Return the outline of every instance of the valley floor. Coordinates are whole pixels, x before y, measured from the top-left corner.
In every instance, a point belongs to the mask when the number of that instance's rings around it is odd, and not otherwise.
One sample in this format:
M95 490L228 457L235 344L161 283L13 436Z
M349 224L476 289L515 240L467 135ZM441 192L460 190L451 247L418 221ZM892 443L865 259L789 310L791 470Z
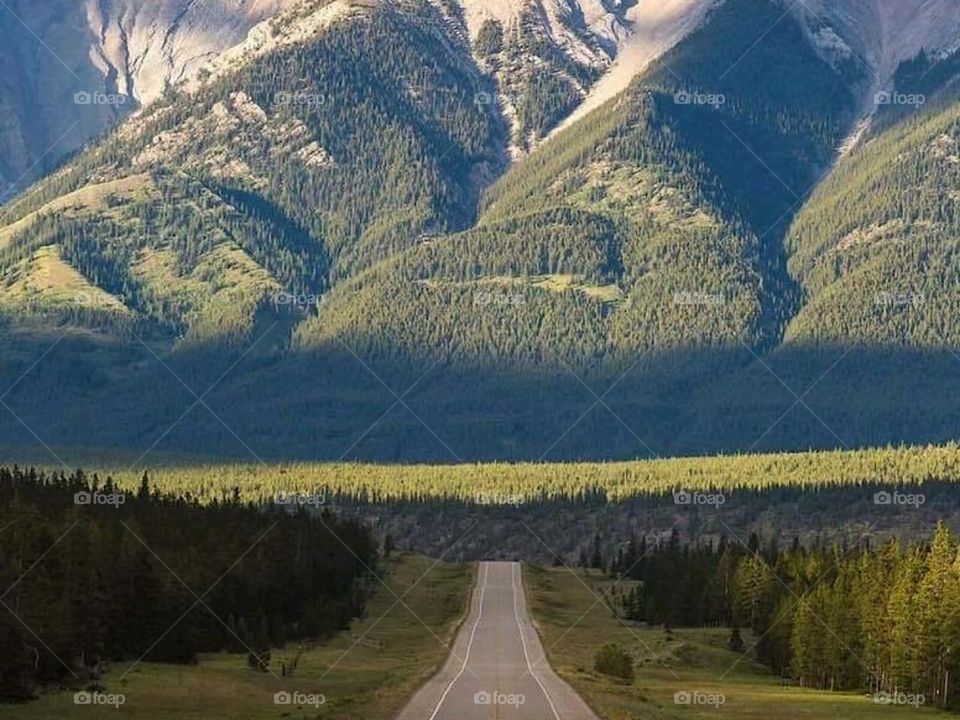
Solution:
M142 662L124 679L120 679L127 666L117 666L103 678L104 692L123 695L122 716L135 720L200 719L336 718L340 720L387 720L395 716L408 700L444 663L458 626L464 622L475 573L472 565L454 565L410 553L393 556L363 619L332 640L305 651L292 678L252 671L241 654L202 655L196 667ZM601 599L614 585L597 572L526 565L522 574L527 605L551 667L583 698L601 720L633 720L725 717L788 720L831 717L846 720L888 720L937 714L932 709L878 705L863 693L832 693L782 686L779 680L745 654L732 652L727 646L727 629L677 629L668 633L659 628L621 624ZM73 690L46 694L37 701L19 705L0 705L0 720L34 720L118 717L114 707L74 704ZM594 652L609 641L621 643L635 658L636 679L630 684L593 671ZM276 705L273 694L284 691L305 696L324 694L325 704ZM290 646L272 651L271 669L279 675L282 660L288 664L296 650ZM722 704L677 704L678 692L703 699L722 697ZM746 632L743 637L748 650L756 640Z

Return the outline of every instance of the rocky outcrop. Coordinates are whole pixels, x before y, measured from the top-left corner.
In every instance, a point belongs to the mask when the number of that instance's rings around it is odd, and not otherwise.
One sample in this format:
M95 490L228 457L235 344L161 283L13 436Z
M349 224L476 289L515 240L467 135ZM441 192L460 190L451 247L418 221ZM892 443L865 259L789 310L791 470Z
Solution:
M168 85L190 84L207 73L217 74L281 44L298 41L357 7L404 0L42 0L7 0L0 9L0 169L0 205L126 114L160 96ZM513 154L522 156L558 129L569 125L624 89L637 73L688 35L720 0L429 0L449 16L452 36L465 47L476 42L485 23L496 21L503 35L502 47L475 59L497 82L499 96L482 93L477 97L498 102L511 127ZM936 58L960 47L960 19L955 0L782 0L806 24L812 42L828 59L854 61L868 78L863 115L869 116L871 97L890 86L898 65L924 50ZM537 94L546 74L556 79L548 100L558 106L549 118L530 117L529 106L545 104ZM287 22L275 25L270 21L288 9Z
M5 42L0 47L0 203L52 168L60 158L83 145L125 114L159 96L167 85L189 80L206 64L245 39L251 28L302 0L82 0L9 0L0 11L0 31Z
M960 8L955 0L807 0L792 5L792 10L802 18L810 29L816 45L828 56L852 57L867 73L873 91L888 88L900 63L914 58L923 50L936 59L960 49Z

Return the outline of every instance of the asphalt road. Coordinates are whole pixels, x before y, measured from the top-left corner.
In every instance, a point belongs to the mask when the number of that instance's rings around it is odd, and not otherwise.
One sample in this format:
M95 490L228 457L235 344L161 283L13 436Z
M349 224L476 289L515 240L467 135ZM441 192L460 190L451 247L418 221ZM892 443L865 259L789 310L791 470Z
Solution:
M400 714L397 720L598 720L581 698L553 672L544 656L544 650L528 614L523 588L520 563L486 562L481 564L469 615L457 635L449 658L439 673L424 685Z

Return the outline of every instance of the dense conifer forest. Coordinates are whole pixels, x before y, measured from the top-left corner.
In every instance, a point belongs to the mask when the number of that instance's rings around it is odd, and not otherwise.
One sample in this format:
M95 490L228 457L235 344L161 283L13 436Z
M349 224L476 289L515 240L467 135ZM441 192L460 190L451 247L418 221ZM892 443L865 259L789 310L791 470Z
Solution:
M831 690L863 689L873 693L901 694L923 698L916 704L955 707L960 691L953 685L960 667L960 556L956 537L942 524L924 542L917 544L893 540L877 546L863 539L848 546L778 547L753 534L745 540L722 538L719 543L682 545L676 534L649 547L646 539L629 538L608 564L610 575L640 581L630 590L615 597L626 618L671 627L719 625L731 627L731 648L747 654L752 651L782 677L803 686ZM598 554L583 561L602 568L607 560ZM745 645L740 628L750 630L757 640Z
M276 662L271 666L270 649L288 642L320 640L343 628L363 611L370 575L377 563L378 547L368 531L355 522L342 520L327 511L311 513L287 504L252 505L226 494L202 505L191 494L165 494L152 487L145 475L137 491L122 492L112 481L78 471L70 475L16 468L0 468L0 611L0 701L27 700L44 687L65 685L80 688L93 685L107 668L126 672L142 661L190 664L200 652L246 653L252 672L282 672Z
M780 491L804 493L830 489L850 490L861 494L872 488L898 484L907 488L939 483L948 488L960 478L960 447L953 442L942 446L902 447L849 451L764 454L601 463L374 464L356 463L205 464L158 467L151 471L152 480L162 491L179 495L188 494L206 503L236 492L244 501L265 502L294 482L301 491L322 493L339 499L373 503L420 501L505 505L550 500L581 501L599 499L606 501L663 497L679 490L709 492L757 492ZM112 473L122 487L133 490L139 481L139 473L119 468Z

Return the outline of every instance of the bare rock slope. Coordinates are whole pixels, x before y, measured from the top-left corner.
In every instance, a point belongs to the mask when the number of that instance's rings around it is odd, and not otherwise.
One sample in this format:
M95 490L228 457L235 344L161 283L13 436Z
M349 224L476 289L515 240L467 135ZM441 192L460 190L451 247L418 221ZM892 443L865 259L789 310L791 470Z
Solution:
M809 0L792 5L791 9L804 20L816 45L828 56L852 58L866 72L870 93L890 89L895 73L901 64L924 52L936 59L945 57L960 48L960 8L955 0Z
M294 42L350 10L348 0L10 0L0 7L0 28L5 42L0 48L0 205L124 115L160 96L168 85L188 84L283 42ZM429 0L449 16L451 39L473 54L478 64L496 81L495 100L509 124L514 157L526 154L559 129L567 127L622 91L634 76L690 34L722 0ZM859 64L868 80L864 93L864 116L869 116L872 93L889 88L898 66L923 51L940 57L960 48L960 13L955 0L783 0L784 8L798 15L808 28L811 42L827 57ZM293 21L276 28L269 22L286 10ZM501 42L491 44L489 29L492 22L500 29Z
M4 39L0 55L0 203L50 168L58 159L81 146L129 111L158 97L167 85L179 83L194 76L204 65L244 39L253 27L300 0L73 0L11 0L0 8L0 30Z

